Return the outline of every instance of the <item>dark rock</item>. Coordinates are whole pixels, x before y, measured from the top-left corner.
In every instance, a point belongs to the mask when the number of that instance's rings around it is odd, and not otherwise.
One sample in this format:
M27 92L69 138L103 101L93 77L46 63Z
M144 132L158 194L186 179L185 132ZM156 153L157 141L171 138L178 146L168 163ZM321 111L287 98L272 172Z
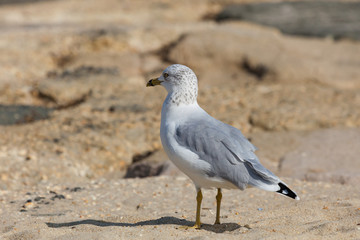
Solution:
M67 188L65 189L71 192L79 192L83 190L85 188L79 187L76 187L72 188Z
M149 157L153 154L155 153L151 151L146 151L146 152L139 154L134 155L132 161L132 163L135 163L140 161Z
M58 200L65 199L65 196L61 194L56 194L56 195L50 198L53 202L55 199L60 199Z
M115 112L115 106L110 106L108 110L110 112Z
M307 1L297 2L258 3L246 4L231 5L223 9L216 17L216 21L235 20L249 21L278 28L284 33L289 34L316 37L322 37L331 36L336 39L341 38L350 38L360 40L360 2L351 2Z
M167 159L167 156L162 152L156 152L146 151L145 153L139 154L133 156L132 164L127 168L127 171L125 175L125 178L137 178L135 177L141 178L160 175L166 168L165 164L164 164Z
M132 165L128 167L126 174L124 178L143 178L147 177L156 176L160 175L164 170L165 169L165 165L163 164L152 164L140 162L133 164Z
M148 110L145 106L137 104L127 104L125 105L113 105L109 107L108 111L112 113L117 112L127 112L142 113Z
M249 73L250 74L254 75L258 80L262 80L269 72L269 68L262 64L254 65L250 63L249 59L245 57L242 62L241 65L242 69L243 69Z
M177 176L182 174L168 158L166 154L163 150L153 152L148 151L141 154L135 155L133 158L133 163L128 167L124 178L141 178L154 176L165 175Z
M21 4L35 3L37 2L52 1L56 1L54 0L0 0L0 5Z
M59 73L50 73L51 76L55 76L61 78L77 78L86 77L92 75L103 75L101 74L108 75L118 75L119 73L117 68L115 67L103 67L85 66L81 66L72 70L64 70L63 72Z
M46 198L43 197L37 197L33 200L37 202Z
M50 118L50 114L52 113L53 109L39 106L14 105L13 105L0 105L0 125L9 125L24 124L31 123L35 121L46 119Z

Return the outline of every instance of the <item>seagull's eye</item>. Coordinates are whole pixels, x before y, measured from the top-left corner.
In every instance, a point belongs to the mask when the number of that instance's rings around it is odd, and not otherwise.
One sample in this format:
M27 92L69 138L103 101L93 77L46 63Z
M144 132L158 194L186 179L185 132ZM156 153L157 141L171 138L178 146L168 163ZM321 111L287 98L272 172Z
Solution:
M164 78L166 78L170 75L167 73L165 73L163 74Z

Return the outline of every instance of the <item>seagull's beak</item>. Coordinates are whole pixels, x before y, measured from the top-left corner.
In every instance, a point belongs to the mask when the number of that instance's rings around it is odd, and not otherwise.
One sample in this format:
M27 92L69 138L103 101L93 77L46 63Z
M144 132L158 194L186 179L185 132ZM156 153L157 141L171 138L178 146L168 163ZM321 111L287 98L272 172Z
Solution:
M146 86L146 87L160 85L162 81L157 78L155 78L150 80L149 80Z

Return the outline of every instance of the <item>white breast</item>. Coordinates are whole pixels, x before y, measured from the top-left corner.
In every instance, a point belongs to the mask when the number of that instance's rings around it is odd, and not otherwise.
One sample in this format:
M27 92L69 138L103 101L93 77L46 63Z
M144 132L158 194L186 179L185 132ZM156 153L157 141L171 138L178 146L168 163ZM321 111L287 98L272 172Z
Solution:
M194 153L188 149L184 147L179 145L175 137L176 131L176 127L183 122L183 116L187 114L191 110L188 104L183 106L173 106L177 108L174 112L174 109L170 109L162 110L162 115L160 133L162 143L165 151L168 155L171 161L173 161L176 166L186 174L196 171L198 175L202 171L202 176L206 170L209 170L211 166L206 162L199 159L198 155Z
M177 126L185 121L189 116L196 117L194 114L206 114L197 104L185 105L175 105L167 104L165 100L163 107L161 117L161 123L160 134L163 147L168 156L173 163L193 181L197 188L236 188L232 183L220 178L210 178L205 174L211 169L211 165L207 162L199 158L199 156L185 147L178 144L175 137Z

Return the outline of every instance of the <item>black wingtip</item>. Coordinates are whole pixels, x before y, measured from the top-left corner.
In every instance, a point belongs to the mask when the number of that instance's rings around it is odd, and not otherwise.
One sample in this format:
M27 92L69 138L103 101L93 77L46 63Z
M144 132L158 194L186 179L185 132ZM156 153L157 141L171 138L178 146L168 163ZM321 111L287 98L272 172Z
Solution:
M284 184L280 182L279 184L278 184L280 188L281 189L277 191L277 192L288 197L292 198L296 200L300 200L300 199L295 192L294 192Z

